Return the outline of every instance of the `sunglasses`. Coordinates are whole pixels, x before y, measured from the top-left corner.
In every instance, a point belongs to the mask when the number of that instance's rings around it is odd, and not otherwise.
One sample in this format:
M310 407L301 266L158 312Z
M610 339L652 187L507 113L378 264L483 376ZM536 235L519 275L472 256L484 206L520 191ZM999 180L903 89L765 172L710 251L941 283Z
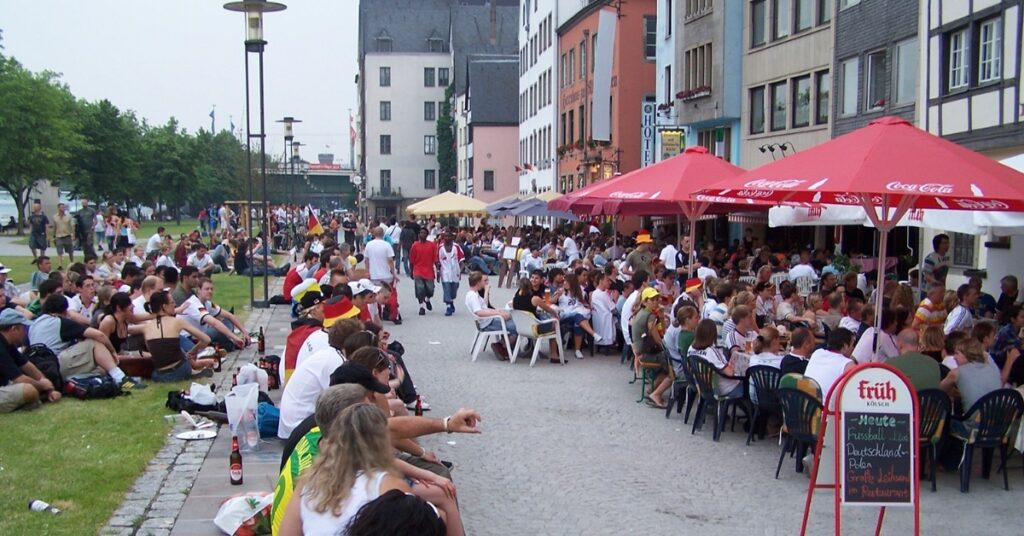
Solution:
M363 330L357 333L365 333L369 335L371 339L370 346L377 346L379 341L377 336L374 332L367 330Z

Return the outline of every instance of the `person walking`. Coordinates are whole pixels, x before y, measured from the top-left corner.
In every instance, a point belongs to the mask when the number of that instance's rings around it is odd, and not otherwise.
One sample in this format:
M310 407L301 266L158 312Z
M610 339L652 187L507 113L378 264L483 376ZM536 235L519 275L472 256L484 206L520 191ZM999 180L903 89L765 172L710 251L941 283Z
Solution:
M68 256L69 266L74 262L74 241L75 219L67 212L65 203L59 203L57 212L53 217L53 222L52 226L54 239L54 244L57 252L58 266L58 270L63 270L63 254L66 252Z
M50 223L49 218L43 213L41 203L38 199L33 202L32 212L27 218L30 229L29 246L34 259L45 255L48 246L47 239Z
M443 298L447 306L445 316L451 316L455 311L454 301L457 296L464 257L463 249L454 243L453 233L447 232L444 236L442 245L438 249L438 282L442 284Z
M410 255L412 246L417 240L419 232L418 226L412 221L403 222L399 240L401 248L401 256L402 266L404 266L405 274L410 277L413 277Z
M434 294L435 266L438 262L438 247L427 239L428 234L426 229L419 229L418 241L412 244L409 250L409 259L412 269L411 275L414 279L415 294L420 306L419 311L420 316L425 315L425 310L433 310L430 301Z
M94 229L97 213L95 209L89 205L88 199L82 198L80 207L75 216L75 222L78 232L80 245L84 256L96 256Z

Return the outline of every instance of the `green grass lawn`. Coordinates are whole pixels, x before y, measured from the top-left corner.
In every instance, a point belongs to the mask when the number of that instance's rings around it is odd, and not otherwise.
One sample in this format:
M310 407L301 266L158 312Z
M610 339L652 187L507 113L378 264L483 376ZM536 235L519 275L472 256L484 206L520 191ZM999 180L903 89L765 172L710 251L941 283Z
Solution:
M185 388L186 382L178 384L149 384L150 388L116 399L82 401L66 398L33 411L0 415L0 489L4 490L0 495L0 534L21 535L37 534L60 535L96 534L120 504L138 476L163 445L171 426L162 417L172 412L164 407L168 390ZM64 510L60 516L30 511L27 506L32 499L42 499Z
M193 218L189 219L183 219L180 226L174 220L167 222L148 221L140 223L139 229L136 233L138 240L143 243L152 235L155 233L158 226L163 226L170 235L176 239L183 233L187 233L198 228L198 221ZM13 243L26 246L26 255L31 253L27 250L28 240L27 234L16 239ZM54 253L51 242L51 249L49 253ZM102 247L106 248L105 242Z

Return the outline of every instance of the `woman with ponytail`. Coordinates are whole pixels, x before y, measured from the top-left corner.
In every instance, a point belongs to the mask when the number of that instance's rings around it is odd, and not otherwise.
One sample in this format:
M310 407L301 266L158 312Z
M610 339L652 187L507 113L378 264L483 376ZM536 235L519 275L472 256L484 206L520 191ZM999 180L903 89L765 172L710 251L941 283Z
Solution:
M154 363L154 371L151 379L155 382L170 382L183 380L195 377L211 377L215 359L196 360L196 355L210 343L210 337L187 321L181 321L175 317L175 302L170 293L163 289L152 294L145 310L156 317L144 324L144 338ZM199 342L186 355L181 349L179 335L184 330Z
M749 366L765 365L780 368L781 363L783 356L779 331L775 327L767 326L760 330L753 344L754 355L752 355L749 362Z

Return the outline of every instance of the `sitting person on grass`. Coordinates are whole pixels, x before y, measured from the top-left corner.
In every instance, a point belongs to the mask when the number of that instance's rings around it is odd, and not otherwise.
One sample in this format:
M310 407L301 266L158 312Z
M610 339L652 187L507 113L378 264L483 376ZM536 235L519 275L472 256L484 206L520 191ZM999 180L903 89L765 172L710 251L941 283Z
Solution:
M26 334L31 323L20 313L12 309L5 309L0 314L0 413L8 413L21 408L34 408L41 400L55 402L61 398L61 392L30 362L20 353L19 348L24 344Z
M197 359L197 355L210 343L210 337L190 323L175 316L175 303L171 294L163 289L152 294L146 310L156 316L143 325L143 334L146 346L152 358L154 367L152 378L153 382L173 382L187 379L212 376L216 361L212 359ZM182 352L180 344L180 334L183 330L197 341L187 353Z

